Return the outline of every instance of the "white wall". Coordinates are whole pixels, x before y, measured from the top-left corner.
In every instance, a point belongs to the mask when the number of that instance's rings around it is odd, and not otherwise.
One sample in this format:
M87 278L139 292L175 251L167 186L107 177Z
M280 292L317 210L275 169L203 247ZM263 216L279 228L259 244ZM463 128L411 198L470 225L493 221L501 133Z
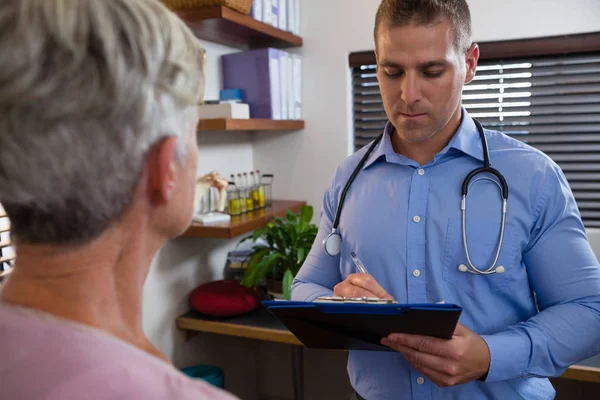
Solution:
M304 131L289 133L205 133L200 135L199 171L203 173L215 169L225 174L255 168L275 174L274 197L278 198L307 200L315 209L317 219L323 192L337 164L348 155L352 147L350 79L347 59L350 52L373 49L372 31L374 15L380 0L301 0L303 48L294 50L304 56L304 118L307 126ZM291 399L291 383L288 346L204 334L185 344L174 326L175 317L187 310L187 295L198 283L221 277L226 251L234 246L235 241L181 238L170 242L156 258L145 288L144 327L151 340L179 366L203 362L216 363L225 367L227 387L243 399L254 399L259 390L270 398ZM600 30L600 0L469 0L473 17L474 39L478 41L548 36ZM349 388L344 368L345 354L309 351L306 357L306 398L315 399L345 398ZM216 98L220 86L219 55L237 50L207 43L208 59L208 75L207 98ZM590 232L590 237L600 255L600 232ZM320 379L323 375L329 379L327 385Z

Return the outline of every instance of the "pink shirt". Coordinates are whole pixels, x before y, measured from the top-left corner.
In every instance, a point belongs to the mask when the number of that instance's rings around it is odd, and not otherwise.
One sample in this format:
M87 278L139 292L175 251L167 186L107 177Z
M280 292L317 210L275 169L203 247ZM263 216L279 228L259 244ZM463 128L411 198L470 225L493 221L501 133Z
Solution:
M0 302L0 400L61 400L76 399L99 400L205 400L236 400L233 396L201 380L189 378L167 363L129 344L99 330L83 325L56 318L46 314Z

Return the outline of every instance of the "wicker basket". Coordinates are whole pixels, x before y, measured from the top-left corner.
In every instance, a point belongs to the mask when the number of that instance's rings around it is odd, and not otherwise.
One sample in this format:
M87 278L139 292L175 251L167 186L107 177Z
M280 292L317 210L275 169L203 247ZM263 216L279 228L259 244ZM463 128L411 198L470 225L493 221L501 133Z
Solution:
M224 6L245 14L249 14L252 6L252 0L162 0L170 9L183 9L198 8L216 6Z

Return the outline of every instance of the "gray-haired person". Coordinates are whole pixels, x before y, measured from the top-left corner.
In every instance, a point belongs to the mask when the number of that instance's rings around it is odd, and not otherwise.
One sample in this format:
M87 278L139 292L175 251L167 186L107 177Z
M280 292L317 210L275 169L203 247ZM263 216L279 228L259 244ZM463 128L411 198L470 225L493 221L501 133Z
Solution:
M0 292L0 398L13 400L116 399L233 399L229 394L202 381L190 379L175 369L145 336L142 327L142 290L153 256L167 240L184 232L192 217L197 158L196 134L197 110L204 88L203 64L205 53L187 27L158 0L0 0L0 199L10 219L17 256L15 270Z

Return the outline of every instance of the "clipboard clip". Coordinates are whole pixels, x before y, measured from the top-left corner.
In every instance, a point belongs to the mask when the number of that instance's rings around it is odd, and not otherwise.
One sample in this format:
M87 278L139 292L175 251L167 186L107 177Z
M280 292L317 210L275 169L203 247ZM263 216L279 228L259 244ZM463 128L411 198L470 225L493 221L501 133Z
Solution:
M398 302L394 300L390 299L384 299L365 297L356 297L330 296L321 296L316 299L315 302L332 303L362 304L398 304Z

